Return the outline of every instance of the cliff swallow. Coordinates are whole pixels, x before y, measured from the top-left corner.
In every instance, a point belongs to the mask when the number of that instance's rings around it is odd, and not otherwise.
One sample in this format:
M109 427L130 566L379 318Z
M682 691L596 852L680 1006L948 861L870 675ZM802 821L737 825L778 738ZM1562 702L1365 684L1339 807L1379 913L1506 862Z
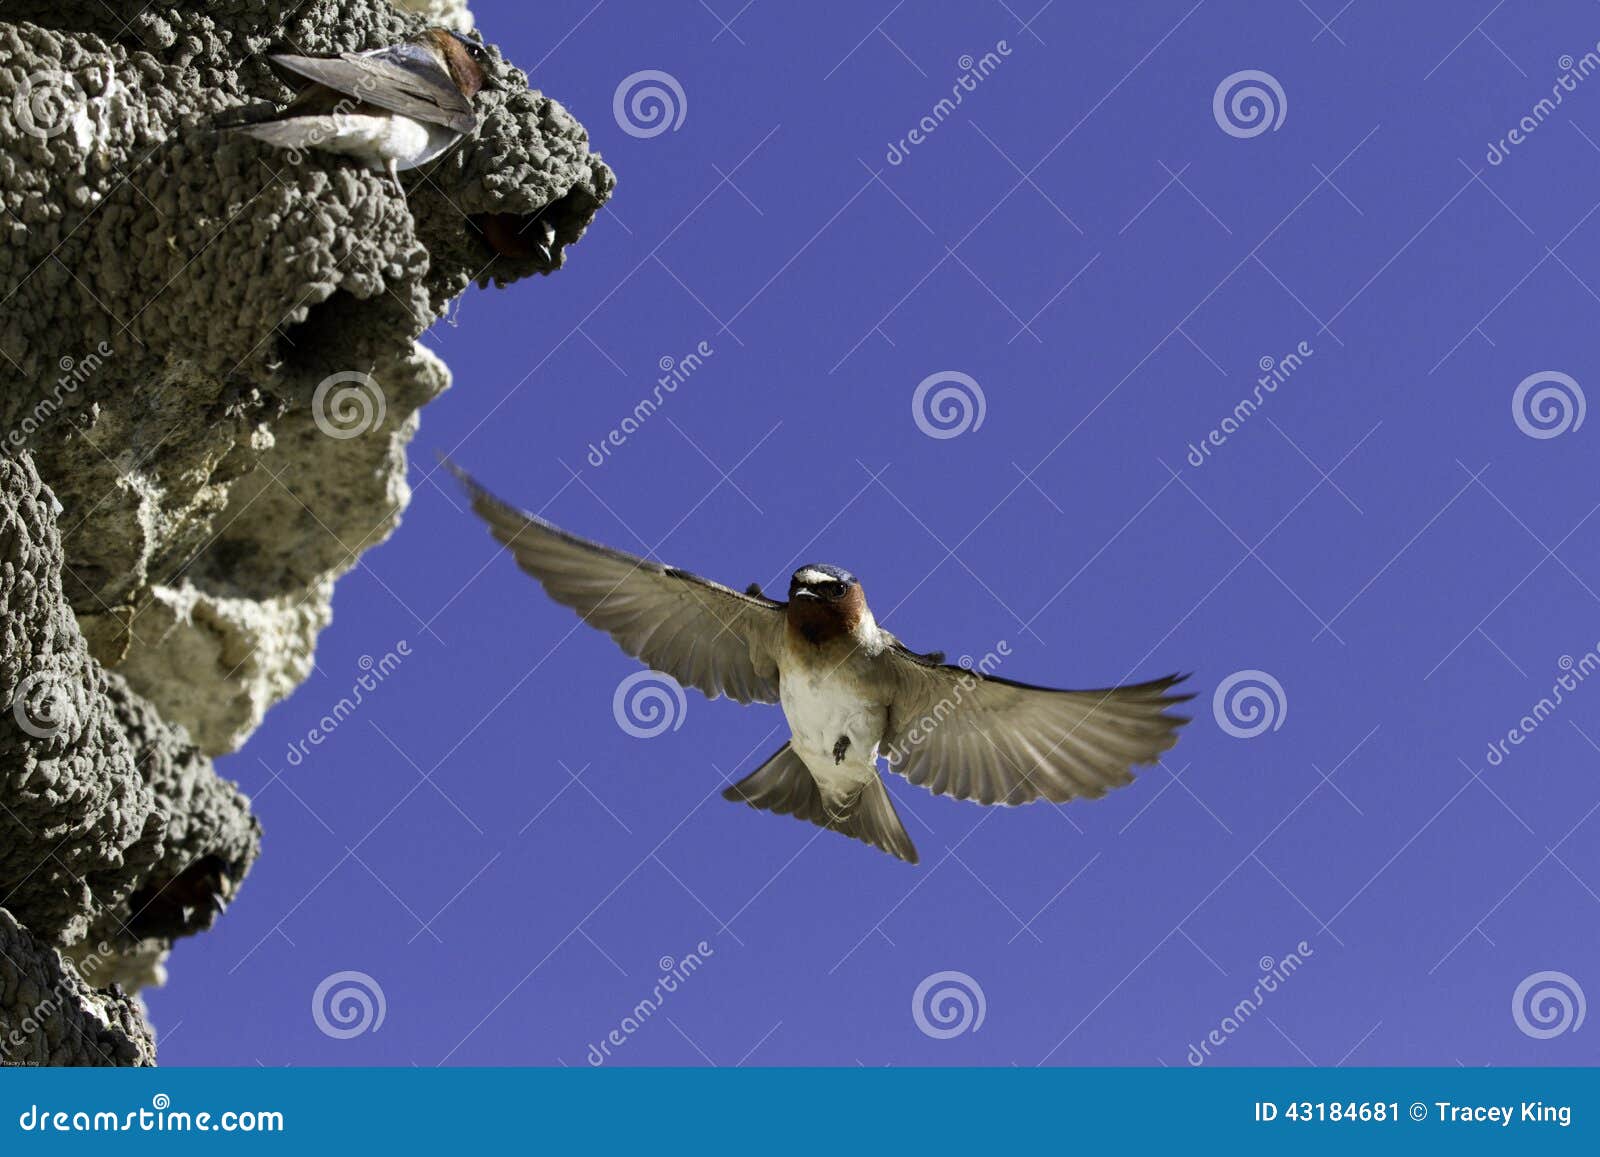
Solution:
M554 224L536 214L487 213L474 215L470 219L493 251L499 256L520 259L536 257L547 264L553 263L554 245L557 234Z
M397 174L435 160L478 126L471 99L487 85L487 54L480 43L447 29L431 28L398 44L360 53L344 53L334 58L276 54L269 59L310 82L291 103L266 120L237 127L233 130L286 150L316 150L355 157L377 171L386 171L404 198Z
M838 567L813 563L793 572L786 603L768 599L755 585L743 593L683 570L587 541L500 501L451 463L491 532L552 598L611 636L626 653L711 697L782 705L792 737L754 772L723 792L724 798L833 829L914 864L919 859L879 775L878 760L886 758L888 769L933 792L987 805L1094 798L1132 780L1131 765L1153 763L1174 744L1185 717L1166 714L1166 708L1193 697L1168 693L1183 675L1099 690L1065 691L1015 682L912 651L876 623L857 577Z

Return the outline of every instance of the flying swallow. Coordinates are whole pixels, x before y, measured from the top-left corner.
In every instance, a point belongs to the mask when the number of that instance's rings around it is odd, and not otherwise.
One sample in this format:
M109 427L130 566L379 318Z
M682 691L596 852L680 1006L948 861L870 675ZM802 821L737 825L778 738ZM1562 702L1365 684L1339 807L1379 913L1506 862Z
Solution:
M754 772L723 792L724 798L833 829L914 864L919 860L879 774L878 762L933 793L990 805L1093 798L1132 781L1131 766L1154 762L1177 741L1176 729L1188 720L1165 710L1193 696L1168 694L1183 675L1099 690L1069 691L1013 682L912 651L876 623L857 577L836 566L810 563L793 573L786 602L773 601L753 586L742 593L684 570L593 543L505 504L452 464L493 535L555 601L578 612L583 621L608 633L626 653L711 697L782 705L792 737Z
M288 105L265 120L232 129L285 150L316 150L355 157L377 171L386 172L404 197L397 174L437 159L478 126L471 100L487 84L487 54L480 43L447 29L431 28L400 43L365 52L323 57L277 54L269 59L311 83Z

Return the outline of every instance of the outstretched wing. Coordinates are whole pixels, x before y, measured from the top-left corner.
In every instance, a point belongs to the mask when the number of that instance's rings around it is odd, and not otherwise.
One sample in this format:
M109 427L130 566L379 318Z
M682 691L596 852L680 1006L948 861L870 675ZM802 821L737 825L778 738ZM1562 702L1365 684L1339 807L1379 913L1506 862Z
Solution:
M723 694L741 703L778 701L777 653L784 627L784 605L765 598L744 594L691 573L596 544L566 532L536 516L505 505L451 463L470 494L474 510L486 521L492 534L509 549L522 569L537 579L554 600L578 612L584 621L609 633L625 652L713 698Z
M362 102L423 121L443 125L463 133L474 130L478 118L448 73L426 49L413 44L400 44L362 53L344 53L337 57L312 57L284 54L273 55L271 59L282 67Z
M1021 804L1041 798L1056 802L1103 795L1110 788L1132 782L1131 765L1154 762L1177 741L1176 731L1188 718L1166 714L1166 709L1193 696L1167 694L1183 676L1173 676L1140 684L1093 691L1053 690L986 676L977 671L934 663L897 645L888 653L897 684L884 743L891 769L935 793L990 804Z

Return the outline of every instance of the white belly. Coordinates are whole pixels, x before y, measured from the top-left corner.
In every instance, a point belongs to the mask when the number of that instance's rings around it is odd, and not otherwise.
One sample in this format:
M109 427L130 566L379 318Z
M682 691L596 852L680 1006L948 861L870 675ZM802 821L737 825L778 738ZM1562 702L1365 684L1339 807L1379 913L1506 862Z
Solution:
M856 788L877 776L876 748L885 727L884 709L865 700L844 672L824 670L815 673L786 670L780 682L780 701L792 731L791 743L828 798L850 796ZM834 749L842 736L850 740L843 759L836 762Z
M461 135L444 126L424 123L406 116L386 113L379 115L357 114L337 114L317 119L327 126L316 145L326 151L358 156L374 162L381 168L394 160L401 171L417 167L436 158L449 149Z
M415 168L433 161L447 151L461 138L462 134L445 126L431 123L411 122L424 130L427 141L420 152L398 165L400 171Z

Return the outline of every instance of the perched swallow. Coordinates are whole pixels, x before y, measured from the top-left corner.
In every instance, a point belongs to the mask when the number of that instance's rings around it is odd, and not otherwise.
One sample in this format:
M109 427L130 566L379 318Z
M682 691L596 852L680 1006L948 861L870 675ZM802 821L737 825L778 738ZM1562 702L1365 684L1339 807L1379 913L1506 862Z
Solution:
M453 464L490 531L552 598L611 635L626 653L715 699L782 704L792 738L754 772L723 792L724 799L799 818L852 837L914 864L919 859L880 777L877 762L932 792L989 805L1093 798L1132 780L1130 766L1154 762L1174 744L1185 718L1164 712L1193 696L1168 694L1183 675L1102 690L1065 691L1019 683L942 662L943 655L915 653L875 622L857 577L835 566L813 563L793 572L787 603L768 599L754 586L742 593L689 572L587 541L499 501Z
M285 69L312 82L291 103L268 119L232 130L281 148L293 150L313 149L358 158L375 170L386 172L404 197L397 174L438 158L478 126L471 100L487 84L487 54L480 43L443 28L431 28L399 44L360 53L344 53L334 58L276 54L269 58Z

